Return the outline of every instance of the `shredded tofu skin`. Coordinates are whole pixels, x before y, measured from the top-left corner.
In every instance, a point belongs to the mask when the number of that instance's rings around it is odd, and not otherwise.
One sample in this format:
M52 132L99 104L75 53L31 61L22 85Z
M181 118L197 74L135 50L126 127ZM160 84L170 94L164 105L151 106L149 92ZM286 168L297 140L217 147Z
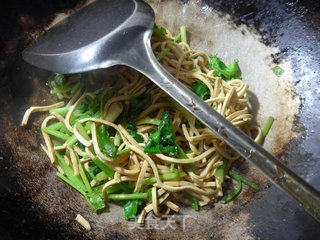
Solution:
M91 229L91 227L88 221L79 214L78 213L75 219L78 223L82 225L87 231L90 231Z

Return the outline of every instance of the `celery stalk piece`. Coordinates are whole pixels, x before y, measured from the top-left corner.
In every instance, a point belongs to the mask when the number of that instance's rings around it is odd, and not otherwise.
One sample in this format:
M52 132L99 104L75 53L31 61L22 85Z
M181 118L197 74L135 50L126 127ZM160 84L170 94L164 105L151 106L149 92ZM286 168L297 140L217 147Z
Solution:
M116 102L112 104L111 105L108 110L108 112L104 119L109 122L114 122L116 120L123 110L123 105L121 103L117 102Z
M95 163L93 164L96 164L108 177L113 178L114 178L114 173L115 171L111 168L105 164L99 159L98 158L95 158L91 160Z
M110 194L108 195L108 199L117 200L126 200L143 199L147 199L148 197L148 193L134 193L130 194Z
M64 140L68 140L70 136L66 134L60 132L56 130L52 130L46 127L42 128L43 131L51 135Z
M181 34L181 41L185 43L187 43L187 39L186 28L185 26L181 26L180 30Z

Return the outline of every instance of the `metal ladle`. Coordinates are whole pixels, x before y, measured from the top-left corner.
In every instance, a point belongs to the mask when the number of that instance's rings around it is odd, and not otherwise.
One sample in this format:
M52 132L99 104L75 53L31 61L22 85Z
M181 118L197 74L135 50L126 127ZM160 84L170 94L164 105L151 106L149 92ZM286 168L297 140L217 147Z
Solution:
M305 181L280 162L268 152L223 117L164 69L157 60L152 51L150 41L155 18L153 9L147 4L141 1L129 0L97 0L63 20L38 39L35 43L23 52L23 58L28 62L40 68L61 73L78 73L118 65L125 65L133 68L145 75L223 140L243 157L252 163L274 183L297 201L313 216L320 222L320 193Z

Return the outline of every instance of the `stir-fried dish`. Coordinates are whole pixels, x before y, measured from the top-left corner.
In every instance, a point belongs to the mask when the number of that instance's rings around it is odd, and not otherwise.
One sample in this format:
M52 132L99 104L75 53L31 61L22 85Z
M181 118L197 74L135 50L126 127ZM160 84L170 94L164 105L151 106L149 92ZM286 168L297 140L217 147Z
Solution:
M178 201L190 205L197 211L203 206L211 202L227 203L241 192L242 183L258 191L257 186L230 170L233 163L242 157L142 74L126 68L70 75L55 73L50 76L47 83L52 94L56 94L60 100L68 99L49 106L28 108L21 125L26 125L30 114L37 111L49 111L48 116L44 119L41 129L45 144L41 146L57 169L57 176L84 196L94 211L102 211L108 202L114 202L123 205L125 218L129 220L138 217L138 221L142 223L148 213L152 211L157 216L162 217L172 212L179 212ZM257 142L262 143L272 124L274 118L270 117L264 130L250 124L253 118L248 109L248 86L239 75L237 60L227 66L216 56L211 56L201 51L191 50L187 42L185 27L181 27L181 31L175 38L168 30L155 26L151 42L154 53L163 66L174 76L187 86L209 105L233 124L242 130ZM230 178L237 181L238 188L233 194L224 197L223 193L225 181Z

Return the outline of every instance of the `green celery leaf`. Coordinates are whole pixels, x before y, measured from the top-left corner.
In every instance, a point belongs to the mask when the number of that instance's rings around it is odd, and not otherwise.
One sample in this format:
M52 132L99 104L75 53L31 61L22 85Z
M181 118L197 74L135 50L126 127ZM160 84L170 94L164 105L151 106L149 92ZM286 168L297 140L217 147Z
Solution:
M154 36L165 35L166 33L166 29L164 28L160 28L155 24L154 23L153 31L152 35Z
M130 135L139 143L142 143L144 141L142 137L137 133L137 130L135 124L131 123L130 122L127 126L127 130Z
M198 130L199 129L203 127L201 122L200 121L196 119L195 122L195 126Z
M169 112L168 111L164 111L162 115L161 121L158 130L160 133L160 141L159 148L160 146L160 151L163 152L167 153L169 156L174 157L179 155L179 147L176 141L175 136L173 132L173 127Z
M87 199L89 203L95 212L96 211L106 208L104 207L106 207L105 200L103 196L97 193L87 194Z
M101 125L98 130L98 137L99 145L101 146L102 150L103 153L113 158L116 154L117 148L114 143L110 140L108 131L107 130L105 126L106 125Z
M131 97L130 101L130 105L127 117L128 121L129 121L135 118L144 110L149 106L150 106L151 100L151 95L149 94L143 94L137 97Z
M102 170L107 177L113 178L114 176L114 170L110 167L102 162L100 159L96 158L92 159L92 160L94 163L95 164ZM98 174L96 175L98 176L100 174L102 174L100 173Z
M129 221L130 220L135 218L137 214L138 208L138 207L144 203L145 202L141 199L136 199L138 200L129 200L123 201L124 213L125 219Z
M227 66L216 56L212 56L211 58L210 56L210 62L209 62L211 69L215 70L216 74L220 77L222 77L226 80L229 80L238 73L239 67L238 69L237 61L233 61L232 63Z
M106 102L112 97L116 94L116 92L120 85L119 82L121 82L117 80L114 85L115 86L109 87L111 88L106 88L100 93L98 97L100 104L100 109L102 113L104 107Z
M64 75L62 74L57 73L53 73L48 79L47 83L47 86L51 87L49 88L52 89L53 89L57 87L62 88L66 82L66 79ZM55 86L52 84L55 83Z
M178 157L180 153L179 147L176 141L175 136L173 132L173 128L172 123L169 112L168 111L164 111L162 115L161 121L158 127L158 130L152 132L146 144L144 151L147 152L157 153L162 152L167 154L172 157Z
M186 191L182 191L183 194L185 198L186 198L190 201L191 205L194 209L196 211L200 210L199 209L198 202L197 204L197 199Z
M100 174L101 170L98 166L94 165L91 165L89 168L89 172L92 178L95 179L95 177L99 172Z
M75 144L81 149L81 150L85 152L85 146L81 143L79 142Z
M91 113L96 113L100 108L100 103L98 98L93 98L95 99L91 99L91 101L89 103L88 107L88 111Z
M198 80L197 80L191 84L191 90L195 93L202 99L206 100L208 97L209 92L209 88L203 83Z
M84 167L84 171L86 175L86 177L87 177L89 182L90 182L94 179L89 171L87 171Z
M80 103L76 109L77 112L82 113L86 112L88 109L90 103L92 99L90 96L86 96L88 97L85 97L83 101Z
M160 132L158 130L152 129L151 130L151 135L150 135L148 140L145 146L144 151L144 152L153 153L160 153L159 143L160 141Z
M280 77L284 72L284 71L281 67L277 66L276 66L272 69L274 73L277 77Z

